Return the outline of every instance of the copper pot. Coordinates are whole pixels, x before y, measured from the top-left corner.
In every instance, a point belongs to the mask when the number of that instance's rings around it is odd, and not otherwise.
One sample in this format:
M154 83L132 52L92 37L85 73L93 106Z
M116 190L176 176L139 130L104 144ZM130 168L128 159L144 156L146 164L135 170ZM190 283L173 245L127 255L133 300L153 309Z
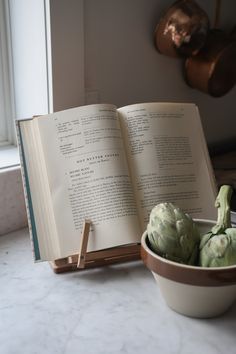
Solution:
M236 83L236 40L232 37L227 36L223 31L215 29L210 31L205 45L202 49L196 56L190 57L185 60L185 77L188 85L211 95L211 96L218 97L222 96L228 92Z
M155 43L159 52L168 56L174 57L195 55L202 47L204 45L209 28L209 20L207 15L198 5L194 0L178 0L167 10L166 14L162 17L157 26L155 32Z

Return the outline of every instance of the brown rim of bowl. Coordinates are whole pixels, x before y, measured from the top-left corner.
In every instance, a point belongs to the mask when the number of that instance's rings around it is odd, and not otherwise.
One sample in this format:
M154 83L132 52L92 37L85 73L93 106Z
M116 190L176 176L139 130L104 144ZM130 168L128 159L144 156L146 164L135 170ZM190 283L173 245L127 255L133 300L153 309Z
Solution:
M147 232L144 232L141 241L141 257L144 263L148 269L157 274L165 278L167 278L173 281L191 285L200 286L223 286L236 284L236 265L225 267L216 267L212 268L192 266L178 263L168 260L159 256L152 251L147 244Z

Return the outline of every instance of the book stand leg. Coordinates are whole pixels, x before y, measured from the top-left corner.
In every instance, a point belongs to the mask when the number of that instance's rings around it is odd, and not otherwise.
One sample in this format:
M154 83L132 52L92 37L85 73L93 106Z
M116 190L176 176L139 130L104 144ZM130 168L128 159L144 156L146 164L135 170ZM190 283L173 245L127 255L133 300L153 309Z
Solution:
M91 221L85 219L81 236L81 241L78 254L67 257L50 262L52 268L55 273L61 273L71 271L82 270L84 269L98 267L116 263L138 260L140 259L140 244L133 244L122 246L115 247L99 251L87 252L87 247L91 222Z
M78 255L77 268L79 268L81 269L85 267L85 260L87 251L87 247L89 235L90 227L91 223L89 220L85 220L84 223L82 232L81 237L81 241ZM73 263L73 259L72 257L68 257L68 261L72 263Z

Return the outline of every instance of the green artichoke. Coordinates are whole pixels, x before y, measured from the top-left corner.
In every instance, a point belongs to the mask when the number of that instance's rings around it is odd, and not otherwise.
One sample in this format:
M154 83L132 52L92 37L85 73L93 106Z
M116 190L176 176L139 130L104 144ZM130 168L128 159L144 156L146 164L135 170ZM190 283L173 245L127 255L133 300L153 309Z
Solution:
M190 216L186 214L179 208L171 203L160 203L152 209L147 227L148 239L152 250L159 255L170 260L181 263L194 265L198 254L198 249L200 238L198 230Z
M218 217L216 225L212 228L210 232L202 236L200 244L200 251L199 260L200 266L207 267L217 267L228 266L236 264L236 228L232 228L230 214L230 202L232 194L232 187L225 185L220 188L218 196L217 196L215 205L218 209Z

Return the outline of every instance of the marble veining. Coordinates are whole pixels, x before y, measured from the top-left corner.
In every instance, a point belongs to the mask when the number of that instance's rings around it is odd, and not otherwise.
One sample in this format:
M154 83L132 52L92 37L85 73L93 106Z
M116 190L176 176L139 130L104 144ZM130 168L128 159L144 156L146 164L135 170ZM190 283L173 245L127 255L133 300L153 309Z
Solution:
M33 264L30 242L27 229L22 230L0 237L0 354L7 354L72 354L76 353L99 354L125 353L130 354L152 354L156 353L175 354L196 354L201 353L215 354L222 353L235 354L235 336L236 304L224 315L215 319L203 320L189 318L178 314L167 307L160 294L153 277L140 261L91 270L57 275L53 273L48 263Z
M6 233L14 231L27 226L27 219L25 203L22 181L21 172L19 167L15 167L11 168L8 168L0 171L0 194L1 198L0 209L0 235L6 234Z

